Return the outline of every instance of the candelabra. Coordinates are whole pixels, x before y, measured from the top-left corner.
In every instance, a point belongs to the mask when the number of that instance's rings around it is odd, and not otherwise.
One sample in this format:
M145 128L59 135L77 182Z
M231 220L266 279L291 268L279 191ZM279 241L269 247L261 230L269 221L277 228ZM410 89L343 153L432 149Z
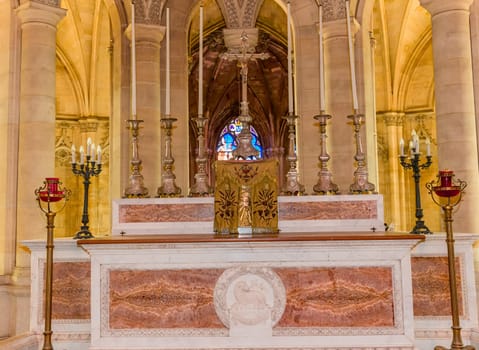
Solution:
M212 191L208 184L208 177L206 171L207 158L205 153L205 149L204 128L207 122L207 118L204 118L201 113L195 120L198 130L198 153L196 158L197 172L194 177L195 182L190 191L190 197L201 196L206 196L210 195Z
M363 115L357 113L357 110L355 110L353 115L347 117L352 120L354 131L356 147L356 153L354 157L357 167L354 173L354 182L350 186L350 193L357 193L361 194L366 193L373 193L375 190L375 186L368 181L368 174L366 166L365 155L363 151L362 142L360 133L361 127L363 123Z
M43 333L44 337L43 350L53 350L51 339L52 337L51 319L52 321L52 291L53 281L52 277L53 273L53 265L54 233L54 219L57 213L65 207L66 203L70 196L71 191L61 187L61 183L58 178L46 178L42 187L35 190L36 199L42 212L45 213L47 220L47 232L46 255L45 295L45 303L44 308L45 318L44 331ZM64 199L66 199L56 212L52 210L52 203L58 203Z
M142 162L139 157L139 151L138 153L139 143L138 139L139 137L139 126L144 120L139 120L135 118L128 120L129 126L128 128L131 130L132 148L131 169L131 173L129 179L129 183L128 187L124 190L124 197L131 198L143 198L148 197L148 189L144 186L143 177L141 173L142 166Z
M282 195L303 195L305 190L303 185L299 183L298 179L297 164L297 158L295 148L295 141L296 137L295 128L295 121L299 117L290 112L287 116L283 117L287 122L288 128L289 148L287 158L289 164L289 168L288 172L286 176L286 183L282 191Z
M319 158L320 164L320 170L318 174L319 178L317 184L313 186L314 192L318 194L338 194L339 192L338 186L332 182L332 176L328 168L327 164L330 158L329 154L327 153L326 140L327 139L326 130L327 120L331 119L331 115L324 114L324 110L318 115L314 116L314 119L318 120L320 127L320 154Z
M458 180L454 181L454 175L453 171L447 170L439 171L436 181L431 181L425 185L434 202L444 210L444 217L446 229L446 238L448 258L448 264L449 282L452 322L452 328L453 338L451 346L451 350L459 350L461 349L472 350L476 349L472 346L468 345L464 346L461 335L461 330L459 317L458 300L456 281L454 241L452 226L452 210L461 201L464 190L467 185L465 181ZM440 346L436 346L434 350L447 350L447 348ZM436 197L445 198L445 202Z
M417 234L428 234L432 233L425 224L423 219L423 210L421 206L420 185L421 170L429 167L432 163L432 156L430 155L429 142L426 140L427 150L426 161L422 164L420 158L421 153L419 151L419 140L414 130L412 134L412 139L409 144L410 151L409 162L405 159L408 159L404 153L404 142L401 138L400 147L400 164L405 169L412 169L415 183L415 202L416 210L415 212L416 222L414 227L410 233Z
M173 123L178 119L167 116L161 119L162 126L165 130L165 155L163 159L163 167L164 171L162 175L162 184L157 190L157 195L160 197L179 197L181 193L181 189L175 184L176 177L173 171L174 159L172 155L171 146L172 141L171 132Z
M92 146L90 137L87 142L86 161L83 146L80 146L80 162L78 168L75 158L75 150L72 146L72 171L74 175L80 176L83 178L84 192L83 206L82 221L82 225L80 229L73 238L76 239L88 239L94 237L89 230L88 200L89 186L91 184L90 179L93 176L98 176L101 172L102 168L101 161L101 149L98 145L97 152L97 158L95 158L94 145Z

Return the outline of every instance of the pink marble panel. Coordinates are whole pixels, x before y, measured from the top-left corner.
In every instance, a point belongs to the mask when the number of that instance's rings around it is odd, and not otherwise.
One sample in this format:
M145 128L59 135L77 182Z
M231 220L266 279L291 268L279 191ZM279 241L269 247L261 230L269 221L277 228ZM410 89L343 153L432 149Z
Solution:
M372 219L377 217L377 201L337 201L315 202L301 202L301 206L293 202L282 202L278 204L279 220L328 220L351 219ZM214 215L214 208L212 204L198 203L193 203L189 204L156 204L134 205L121 205L119 208L119 223L178 222L206 222L213 221Z
M223 328L223 325L216 315L213 299L213 293L216 282L223 270L217 269L187 269L183 270L114 270L110 271L109 311L110 329L150 329L173 328Z
M85 320L90 319L90 262L57 262L53 264L52 286L52 318L57 320L64 319L80 319ZM43 316L43 307L42 309L42 318Z
M121 205L119 208L119 223L156 222L193 222L200 221L204 222L213 221L214 209L212 204L201 204L196 203L192 204L156 204L134 205Z
M388 267L344 267L312 268L281 268L275 269L285 285L287 297L287 304L282 319L278 322L277 327L389 327L394 326L394 307L392 277L392 269Z
M413 296L414 316L451 316L449 281L448 261L447 257L438 256L432 257L411 257ZM456 281L458 298L458 302L460 315L464 315L464 309L462 292L461 269L460 259L456 256Z
M309 202L294 203L295 202L280 203L279 208L279 218L282 220L327 220L350 219L371 219L377 217L377 201L368 201L343 201Z

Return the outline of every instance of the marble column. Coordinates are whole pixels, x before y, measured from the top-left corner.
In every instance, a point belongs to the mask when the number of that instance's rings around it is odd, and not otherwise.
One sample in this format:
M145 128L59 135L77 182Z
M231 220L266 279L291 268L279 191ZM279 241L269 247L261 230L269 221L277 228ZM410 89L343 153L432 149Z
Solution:
M160 45L164 37L166 26L138 23L137 21L135 30L136 42L136 72L137 78L136 82L137 88L137 118L144 121L140 126L139 149L139 157L142 161L143 168L141 172L144 178L145 187L149 190L150 196L155 196L156 189L161 182L161 174L162 168L161 159L164 152L162 145L160 118L165 116L161 109L162 94L164 97L165 86L161 85L160 76ZM126 31L131 32L131 26L129 26ZM130 40L131 36L127 33ZM172 117L178 117L173 114Z
M56 25L66 15L66 10L56 7L28 0L17 8L17 15L21 24L21 37L22 43L20 69L19 126L19 138L17 165L18 169L17 198L17 242L28 239L45 238L46 232L46 219L42 214L35 199L34 190L42 185L45 178L54 176L55 164L55 122L56 114L55 105L56 83ZM16 267L29 267L29 254L25 253L23 249L17 248Z
M421 5L431 13L432 19L432 38L434 62L436 109L439 169L449 169L455 171L456 177L468 182L467 192L459 209L454 215L454 231L479 233L479 219L476 215L479 211L479 178L477 141L473 85L470 26L469 18L470 14L469 8L473 0L420 0Z
M351 88L351 76L349 63L347 29L345 19L339 19L326 22L323 27L324 37L325 74L326 96L326 109L327 113L332 115L329 125L328 134L328 152L331 156L329 163L334 182L338 185L341 193L346 194L349 192L349 187L353 180L355 147L353 129L347 116L353 114L353 104Z

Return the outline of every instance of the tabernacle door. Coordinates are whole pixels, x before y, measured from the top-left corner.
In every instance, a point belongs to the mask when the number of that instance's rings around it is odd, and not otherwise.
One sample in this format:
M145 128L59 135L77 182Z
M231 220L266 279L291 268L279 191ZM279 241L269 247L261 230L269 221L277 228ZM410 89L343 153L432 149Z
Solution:
M219 161L215 163L216 184L215 188L214 221L214 231L218 234L230 234L251 235L257 233L278 233L278 186L277 182L278 164L277 160L271 159L258 161Z

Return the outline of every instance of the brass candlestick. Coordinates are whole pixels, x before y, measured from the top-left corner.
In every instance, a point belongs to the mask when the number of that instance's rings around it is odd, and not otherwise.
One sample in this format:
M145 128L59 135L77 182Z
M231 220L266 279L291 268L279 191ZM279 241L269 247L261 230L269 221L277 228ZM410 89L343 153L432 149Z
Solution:
M318 120L320 127L320 154L319 158L320 164L320 170L318 174L318 180L317 184L313 186L314 192L318 194L338 194L339 192L338 186L332 181L332 175L328 169L327 164L330 158L329 154L327 153L326 138L327 140L326 130L327 120L331 119L331 115L327 115L322 110L319 115L314 116L314 119Z
M144 179L141 173L142 166L142 162L139 156L138 147L139 149L139 127L143 120L138 120L135 115L133 119L128 120L129 125L128 127L131 131L132 156L131 160L131 164L130 168L131 172L129 179L129 184L124 192L124 197L129 198L143 198L148 197L148 189L144 185Z
M162 126L165 131L165 155L163 159L163 167L164 171L162 175L162 184L157 190L157 195L160 197L179 197L181 194L181 189L175 183L176 176L173 171L174 161L172 154L171 145L172 141L171 132L173 124L178 119L167 116L163 118L162 117L161 122Z
M357 194L361 194L374 193L375 189L375 185L368 181L368 173L366 165L366 159L365 155L363 151L362 142L360 132L361 127L363 123L363 115L357 113L357 110L355 110L353 115L349 115L348 118L352 120L354 131L355 140L356 146L356 153L354 157L357 167L354 173L354 182L350 186L350 193Z
M299 183L298 177L297 166L297 160L295 143L296 137L295 126L295 122L298 117L292 113L290 113L286 116L282 118L287 121L288 129L289 146L287 158L289 164L289 168L288 172L286 176L286 183L283 188L282 195L303 195L305 190L303 185Z
M445 215L446 237L448 260L449 285L452 316L452 328L453 338L450 350L459 350L463 349L470 350L476 350L472 345L463 345L459 315L455 265L454 238L452 228L452 209L459 204L462 198L467 183L458 179L454 181L454 173L449 170L439 171L437 180L427 183L426 187L434 202L442 208ZM442 346L436 346L434 350L449 350ZM445 202L441 202L437 197L445 198Z
M208 178L206 170L207 159L205 151L205 146L204 129L207 122L207 117L206 119L201 113L195 120L198 130L198 153L196 159L197 171L194 176L195 182L191 188L189 196L192 197L209 196L212 192L212 190L208 184Z
M52 320L52 291L53 281L52 277L53 273L53 260L54 238L54 219L57 213L63 209L70 196L71 191L61 187L61 183L58 178L46 178L42 187L35 190L36 199L42 212L44 212L47 218L47 233L46 256L45 296L45 303L44 308L45 318L44 331L43 333L44 337L43 350L52 350L53 348L51 339L52 337L52 330L51 326ZM52 210L52 203L60 203L64 198L65 200L56 212Z

